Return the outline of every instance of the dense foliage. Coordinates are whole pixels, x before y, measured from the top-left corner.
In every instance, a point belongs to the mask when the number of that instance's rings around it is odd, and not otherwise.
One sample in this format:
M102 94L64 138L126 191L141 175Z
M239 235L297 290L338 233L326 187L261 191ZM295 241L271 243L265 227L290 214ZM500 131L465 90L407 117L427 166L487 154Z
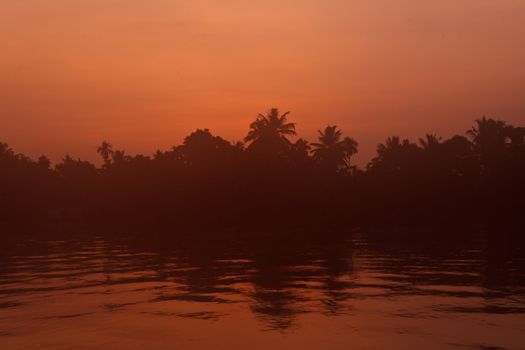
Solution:
M230 225L243 224L255 227L263 227L277 223L295 225L356 223L361 225L439 223L498 221L516 224L523 219L525 184L525 128L511 126L502 121L484 118L477 120L474 127L465 134L444 140L434 135L427 135L416 143L393 136L377 147L377 156L362 170L352 165L351 158L357 151L358 144L335 126L329 126L319 132L319 139L313 144L301 139L292 142L291 137L296 136L295 124L288 121L288 113L280 114L276 108L254 120L243 143L233 144L207 130L197 130L185 138L183 144L166 151L158 151L151 156L129 155L104 141L98 149L104 163L99 167L68 155L53 168L47 158L41 157L36 161L15 152L6 144L0 142L0 221L33 220L108 220L177 222L188 224Z

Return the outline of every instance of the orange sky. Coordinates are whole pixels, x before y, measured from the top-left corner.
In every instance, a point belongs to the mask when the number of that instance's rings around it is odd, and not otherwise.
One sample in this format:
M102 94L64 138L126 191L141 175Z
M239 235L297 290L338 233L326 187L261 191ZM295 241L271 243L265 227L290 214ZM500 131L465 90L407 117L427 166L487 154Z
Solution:
M391 133L414 138L429 131L445 136L466 130L475 118L485 115L500 118L516 124L525 124L525 0L513 0L184 0L0 0L0 140L7 142L18 151L34 156L47 154L57 161L65 152L95 161L95 148L103 138L131 153L149 153L178 143L192 130L205 127L230 140L241 140L256 114L274 106L291 111L301 136L312 140L317 129L334 123L360 142L360 164L369 159L378 143Z

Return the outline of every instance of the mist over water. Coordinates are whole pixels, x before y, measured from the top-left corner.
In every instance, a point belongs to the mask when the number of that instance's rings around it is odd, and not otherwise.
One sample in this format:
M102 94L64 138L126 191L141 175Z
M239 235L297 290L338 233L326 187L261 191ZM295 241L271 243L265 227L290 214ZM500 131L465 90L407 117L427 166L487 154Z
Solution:
M309 238L301 233L249 239L215 238L208 236L206 244L200 239L155 239L149 233L135 238L101 235L94 239L72 234L28 239L14 239L0 248L0 343L3 349L226 349L239 348L262 349L276 348L329 349L523 349L525 345L525 260L522 241L503 239L503 230L493 235L480 232L462 235L460 242L453 234L431 236L421 233L409 237L388 231L377 234L358 232L331 238ZM495 235L499 242L491 241Z

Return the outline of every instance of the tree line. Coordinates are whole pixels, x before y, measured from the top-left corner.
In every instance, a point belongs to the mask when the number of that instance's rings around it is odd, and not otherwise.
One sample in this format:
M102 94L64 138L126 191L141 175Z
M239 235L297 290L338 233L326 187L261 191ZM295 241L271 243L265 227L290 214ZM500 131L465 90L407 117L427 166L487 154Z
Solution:
M296 134L296 124L288 120L289 112L283 113L274 108L256 118L243 142L231 143L205 129L198 129L186 137L181 145L149 155L130 155L105 141L96 149L103 161L101 166L67 155L54 168L44 155L36 160L15 152L6 143L0 143L0 223L39 220L69 220L143 222L157 222L187 225L233 226L240 224L256 229L278 225L302 226L321 225L412 225L470 223L498 223L523 224L525 184L525 128L510 125L505 122L484 117L475 121L474 126L464 134L445 139L429 134L415 142L394 135L377 147L377 154L363 170L354 166L351 160L358 150L358 143L333 124L319 131L318 140L311 143L301 138L291 141Z

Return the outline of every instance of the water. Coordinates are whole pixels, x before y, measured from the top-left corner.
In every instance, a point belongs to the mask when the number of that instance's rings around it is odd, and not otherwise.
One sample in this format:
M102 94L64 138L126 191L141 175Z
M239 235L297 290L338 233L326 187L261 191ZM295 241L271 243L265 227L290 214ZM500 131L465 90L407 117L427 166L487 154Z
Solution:
M525 257L521 248L512 244L496 249L480 238L453 244L438 240L422 240L424 244L407 244L392 238L384 240L355 235L352 239L317 242L281 240L246 243L238 242L211 242L177 243L82 238L26 240L2 248L0 258L0 349L347 349L525 349Z

